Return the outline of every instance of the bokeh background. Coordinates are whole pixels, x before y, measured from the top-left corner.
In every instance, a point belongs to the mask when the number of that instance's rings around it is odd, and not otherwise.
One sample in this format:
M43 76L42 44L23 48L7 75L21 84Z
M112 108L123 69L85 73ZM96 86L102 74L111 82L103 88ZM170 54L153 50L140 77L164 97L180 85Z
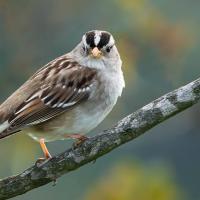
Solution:
M1 102L16 89L35 71L41 66L51 60L71 50L79 41L83 33L92 29L103 29L113 33L123 61L123 68L126 81L126 87L114 110L92 134L112 126L120 119L158 97L197 78L200 73L200 28L199 24L200 12L200 1L182 0L86 0L45 0L41 1L35 0L0 0L0 100ZM41 200L45 198L51 200L59 199L92 200L192 200L200 200L200 125L199 121L200 115L200 106L196 105L190 109L172 118L156 127L144 135L101 158L94 164L89 164L59 179L55 188L51 184L32 191L22 196L13 199L20 200ZM19 133L9 138L0 141L0 178L21 172L27 167L34 163L36 159L42 155L39 145L27 136ZM50 151L54 154L61 152L71 145L71 141L60 141L48 144Z

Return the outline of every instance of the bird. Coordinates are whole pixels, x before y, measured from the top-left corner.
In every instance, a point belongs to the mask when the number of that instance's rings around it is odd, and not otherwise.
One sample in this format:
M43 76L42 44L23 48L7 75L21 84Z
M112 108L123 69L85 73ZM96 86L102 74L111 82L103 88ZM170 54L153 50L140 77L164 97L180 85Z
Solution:
M20 131L30 136L39 143L46 159L48 159L52 157L46 146L46 142L71 138L81 143L87 139L85 135L99 125L112 109L121 95L125 84L122 68L122 62L112 34L107 31L97 30L91 30L84 34L79 44L71 51L53 60L39 69L18 89L0 105L0 139L10 136Z

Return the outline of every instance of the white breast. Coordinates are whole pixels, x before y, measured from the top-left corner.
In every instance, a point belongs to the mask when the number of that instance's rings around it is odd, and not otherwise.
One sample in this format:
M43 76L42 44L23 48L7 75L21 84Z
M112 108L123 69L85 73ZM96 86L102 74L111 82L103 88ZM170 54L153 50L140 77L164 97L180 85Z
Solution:
M74 131L77 133L86 133L88 132L97 126L109 113L112 109L116 103L119 96L121 96L123 88L125 85L122 71L121 70L121 66L116 66L118 67L113 70L99 70L98 75L98 77L100 80L101 85L95 89L93 90L95 91L91 96L88 101L82 104L75 109L77 114L76 113L76 118L75 122L71 128L73 129L71 130L68 129L69 133L70 131ZM94 65L97 66L97 63Z
M98 77L100 81L100 85L93 85L92 93L87 101L78 105L71 110L57 117L49 122L50 124L46 123L44 133L40 132L37 132L37 129L31 128L28 132L33 138L37 140L42 137L47 141L50 141L59 139L63 139L67 138L63 135L70 134L86 134L97 126L109 113L112 109L116 103L118 98L121 94L124 86L124 81L123 74L121 70L121 61L117 62L117 66L105 66L104 63L98 64L100 63L87 63L90 67L95 66L96 69L98 69ZM48 130L48 127L51 127L51 130Z

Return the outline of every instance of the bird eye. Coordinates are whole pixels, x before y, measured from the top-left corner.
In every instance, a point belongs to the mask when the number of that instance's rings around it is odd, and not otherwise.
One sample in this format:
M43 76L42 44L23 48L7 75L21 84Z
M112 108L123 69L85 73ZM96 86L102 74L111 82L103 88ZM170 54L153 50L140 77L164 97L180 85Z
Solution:
M106 48L106 52L108 52L108 54L111 50L113 46L110 46Z

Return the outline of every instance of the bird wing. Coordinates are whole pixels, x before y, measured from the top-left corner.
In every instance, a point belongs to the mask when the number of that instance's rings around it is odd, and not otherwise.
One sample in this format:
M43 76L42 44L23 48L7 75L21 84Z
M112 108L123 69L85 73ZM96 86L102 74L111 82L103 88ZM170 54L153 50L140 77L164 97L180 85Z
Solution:
M70 109L89 98L91 92L91 88L95 85L96 81L96 70L86 67L82 66L76 62L67 59L63 59L58 66L58 61L52 61L49 65L42 68L37 72L30 78L30 82L40 81L40 87L36 89L25 99L17 106L13 112L9 117L3 125L7 128L0 133L0 138L6 137L20 130L24 127L39 124L53 118ZM27 87L31 87L29 84ZM15 98L15 94L14 96L11 98Z

